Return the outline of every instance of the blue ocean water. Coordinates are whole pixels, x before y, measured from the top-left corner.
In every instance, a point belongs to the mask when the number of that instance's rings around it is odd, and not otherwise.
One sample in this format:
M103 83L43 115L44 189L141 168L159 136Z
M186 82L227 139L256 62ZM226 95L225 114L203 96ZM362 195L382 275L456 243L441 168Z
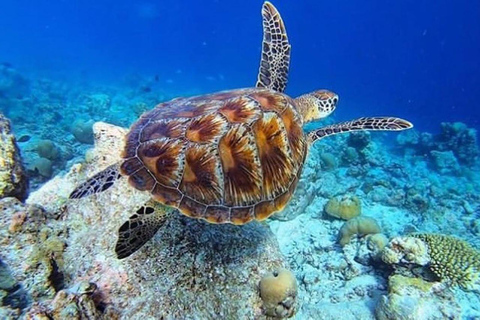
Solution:
M288 93L294 96L319 88L327 88L339 93L341 102L336 114L343 119L369 114L376 115L393 114L410 118L419 129L436 130L441 121L460 121L479 128L480 74L480 4L476 1L395 1L292 1L279 0L274 3L282 13L293 48ZM80 78L105 84L114 84L130 74L160 78L160 84L179 93L188 92L193 88L206 92L254 85L258 66L261 42L261 24L259 17L262 1L137 1L56 1L40 2L0 1L0 61L8 62L22 72L44 77L54 77L67 81Z

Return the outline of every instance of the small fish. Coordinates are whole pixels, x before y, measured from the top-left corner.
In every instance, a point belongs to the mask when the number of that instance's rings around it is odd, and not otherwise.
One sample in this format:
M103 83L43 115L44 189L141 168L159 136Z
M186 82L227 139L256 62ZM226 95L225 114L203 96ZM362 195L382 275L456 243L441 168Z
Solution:
M155 75L154 79L157 83L158 82L160 77L158 76L160 75Z
M5 67L10 68L14 66L9 62L1 62L0 65Z
M142 92L148 93L152 91L151 87L147 86L143 86L141 89Z
M20 136L17 140L17 141L22 143L25 142L29 141L31 138L31 136L29 135L24 135Z

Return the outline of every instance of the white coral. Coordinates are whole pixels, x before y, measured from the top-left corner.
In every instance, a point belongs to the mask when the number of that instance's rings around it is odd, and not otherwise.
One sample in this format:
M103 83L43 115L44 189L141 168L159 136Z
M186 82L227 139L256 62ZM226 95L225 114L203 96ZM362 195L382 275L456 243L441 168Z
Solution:
M385 263L389 264L393 264L404 263L422 265L422 266L427 265L430 261L430 257L428 252L428 248L425 242L419 239L411 237L406 236L402 236L393 238L387 246L382 250L381 258Z

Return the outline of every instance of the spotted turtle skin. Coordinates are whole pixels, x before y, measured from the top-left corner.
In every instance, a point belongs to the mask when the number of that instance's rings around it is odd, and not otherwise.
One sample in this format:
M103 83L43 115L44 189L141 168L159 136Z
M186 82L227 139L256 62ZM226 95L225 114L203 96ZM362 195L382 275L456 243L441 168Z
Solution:
M193 218L200 218L212 223L223 223L244 224L253 220L263 220L285 207L295 190L307 152L307 140L302 128L302 119L294 104L294 100L284 94L265 88L249 88L187 98L180 98L160 104L140 117L127 134L121 169L122 174L128 176L129 183L138 190L150 192L154 200L179 209L181 213Z

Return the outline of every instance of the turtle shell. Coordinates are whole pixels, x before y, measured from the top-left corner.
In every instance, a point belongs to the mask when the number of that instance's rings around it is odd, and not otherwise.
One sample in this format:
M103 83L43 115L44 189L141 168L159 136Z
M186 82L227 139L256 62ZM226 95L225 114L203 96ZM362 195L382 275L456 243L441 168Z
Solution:
M127 175L130 184L137 189L150 192L154 200L179 209L183 214L195 218L201 218L213 223L226 223L243 224L255 219L263 220L275 212L283 209L293 194L305 159L307 146L302 127L302 120L294 106L292 99L285 95L268 89L252 88L218 93L188 98L181 98L157 105L154 109L142 115L128 133L121 168L122 174Z

